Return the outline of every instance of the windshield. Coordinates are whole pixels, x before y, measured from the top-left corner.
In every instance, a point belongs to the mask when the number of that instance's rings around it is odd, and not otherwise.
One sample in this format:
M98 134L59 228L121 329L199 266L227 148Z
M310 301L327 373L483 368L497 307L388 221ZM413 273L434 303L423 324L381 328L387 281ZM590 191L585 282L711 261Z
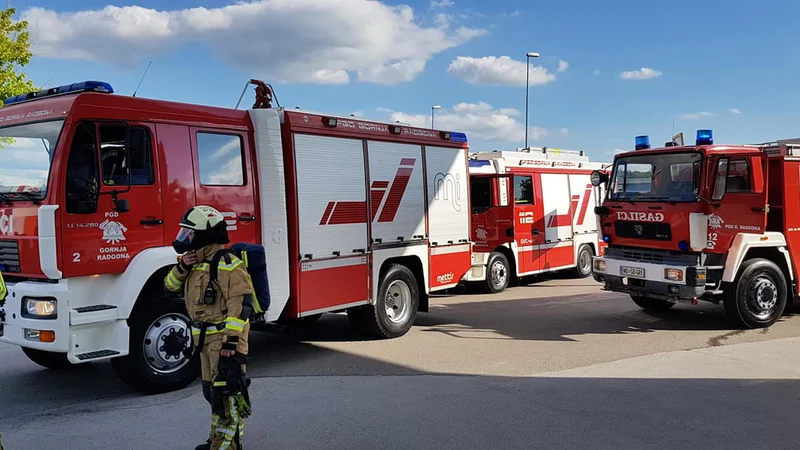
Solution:
M630 156L617 159L614 170L614 176L609 195L611 200L685 202L697 201L700 183L700 169L702 158L700 153L693 152L689 153L658 154Z
M24 124L0 128L0 192L6 199L13 200L17 197L28 198L44 198L47 188L47 183L54 150L64 122L64 120Z

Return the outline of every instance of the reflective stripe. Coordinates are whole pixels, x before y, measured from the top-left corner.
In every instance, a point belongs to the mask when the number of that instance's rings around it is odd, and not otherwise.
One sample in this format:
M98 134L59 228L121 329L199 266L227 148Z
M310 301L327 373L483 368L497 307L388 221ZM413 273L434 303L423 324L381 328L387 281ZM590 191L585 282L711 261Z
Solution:
M248 281L252 294L253 299L254 301L252 307L255 313L260 314L264 312L261 308L259 303L258 300L254 286L252 282L252 279L248 272Z
M225 381L216 381L218 382L214 382L213 385L214 387L227 386L227 382Z
M238 318L234 317L227 317L226 322L225 329L235 331L242 332L247 322L246 320L242 320Z
M225 263L224 261L220 261L218 267L220 270L231 271L243 264L244 264L243 261L235 258L233 258L231 263L229 264Z
M204 271L208 270L210 266L209 263L207 263L203 262L205 263L200 263L193 266L192 269L194 271Z
M0 301L4 301L6 299L8 292L6 284L3 276L1 271L0 273Z
M179 279L171 272L169 272L165 280L167 287L171 290L175 291L180 290L181 286L181 283Z
M209 335L221 333L225 330L216 328L224 322L220 322L218 323L211 323L206 329L206 334ZM201 334L201 329L192 326L191 328L193 336L197 336Z

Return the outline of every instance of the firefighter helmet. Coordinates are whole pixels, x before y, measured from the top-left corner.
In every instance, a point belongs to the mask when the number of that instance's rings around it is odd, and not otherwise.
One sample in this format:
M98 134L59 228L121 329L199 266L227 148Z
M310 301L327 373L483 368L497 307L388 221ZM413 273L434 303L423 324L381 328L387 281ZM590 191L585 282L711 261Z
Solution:
M177 253L184 253L191 250L198 250L210 244L225 244L229 243L227 231L227 224L222 214L216 209L212 207L203 205L198 205L187 210L180 221L180 229L173 243L173 247Z

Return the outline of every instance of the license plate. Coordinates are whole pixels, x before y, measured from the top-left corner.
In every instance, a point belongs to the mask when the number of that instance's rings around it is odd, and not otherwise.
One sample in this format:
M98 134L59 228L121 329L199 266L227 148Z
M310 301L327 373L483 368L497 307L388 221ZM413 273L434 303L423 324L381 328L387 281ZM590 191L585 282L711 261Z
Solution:
M633 267L629 267L621 266L620 271L621 275L625 276L638 277L645 277L645 270L642 268Z

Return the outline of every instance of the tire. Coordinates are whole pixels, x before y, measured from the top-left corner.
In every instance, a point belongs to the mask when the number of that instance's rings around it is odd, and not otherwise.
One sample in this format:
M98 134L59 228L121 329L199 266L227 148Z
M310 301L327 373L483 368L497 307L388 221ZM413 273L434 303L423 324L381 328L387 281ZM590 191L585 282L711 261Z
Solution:
M653 312L664 312L672 308L676 304L665 300L655 299L639 296L630 296L635 304L646 311Z
M156 342L172 344L173 355L178 347L192 345L189 321L183 300L162 295L136 310L128 320L130 328L130 349L128 355L110 360L116 374L125 384L138 391L150 394L162 393L181 389L192 383L200 373L200 362L199 353L195 351L190 359L186 359L184 355L167 357L162 345L155 345ZM188 336L189 340L181 344L183 336Z
M503 253L497 252L492 252L487 263L486 278L482 285L483 291L490 293L499 293L504 291L509 285L511 277L511 268L508 259Z
M724 306L728 319L736 325L746 328L767 328L774 324L782 315L787 303L788 291L786 279L780 268L774 262L764 259L758 258L746 261L742 266L738 277L735 283L728 286L724 301Z
M393 264L385 272L381 280L375 305L370 305L348 309L348 318L353 328L361 334L384 339L397 338L407 333L415 321L418 311L420 294L416 279L411 271L403 265Z
M579 278L587 278L593 274L592 267L592 258L594 254L592 247L586 244L580 246L577 254L576 263L576 267L574 271L575 276Z
M66 353L56 353L22 347L23 353L33 362L45 368L56 370L62 370L77 367L77 364L72 364L67 358Z

